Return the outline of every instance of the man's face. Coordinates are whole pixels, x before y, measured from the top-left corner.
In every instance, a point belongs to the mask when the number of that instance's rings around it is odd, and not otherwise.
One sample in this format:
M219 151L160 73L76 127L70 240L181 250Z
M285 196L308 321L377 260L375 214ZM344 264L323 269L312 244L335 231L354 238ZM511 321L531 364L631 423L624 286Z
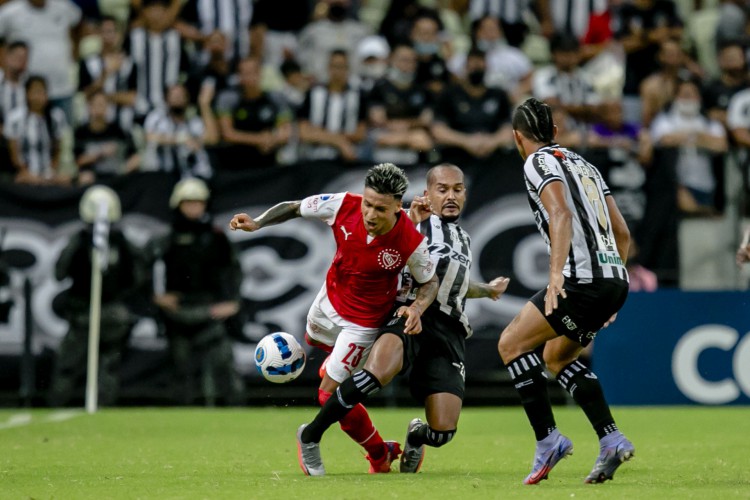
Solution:
M248 59L240 62L238 69L239 80L242 87L245 88L257 88L260 84L261 77L259 64L256 60Z
M168 106L172 108L183 108L187 107L189 99L186 89L181 85L174 85L168 89L166 99Z
M417 66L417 58L416 53L414 50L404 46L399 46L392 55L391 60L391 64L396 68L405 73L409 73L413 74L416 70Z
M342 55L335 55L330 58L329 65L329 79L331 83L342 84L346 84L348 80L348 65L347 58Z
M191 220L198 220L202 218L206 211L206 202L198 200L184 200L179 205L179 209L182 214L186 219Z
M573 50L558 50L553 52L552 57L555 66L560 70L564 72L568 72L572 71L578 67L581 59L580 52Z
M89 115L90 119L102 120L106 120L107 116L108 106L107 98L103 94L99 93L91 97L88 104L89 106Z
M375 236L385 234L393 228L397 220L397 215L401 207L401 200L393 197L392 195L381 194L370 188L366 187L363 194L363 199L361 207L365 228L370 236Z
M119 47L120 40L120 36L116 25L113 21L107 20L102 23L100 30L100 35L103 45L107 47L114 48Z
M452 222L458 219L463 209L466 199L466 191L463 174L459 169L448 167L438 167L433 173L425 193L430 203L431 211L447 222Z
M9 72L17 74L21 74L25 72L27 68L28 58L28 49L21 47L18 47L6 50L5 61L5 65Z

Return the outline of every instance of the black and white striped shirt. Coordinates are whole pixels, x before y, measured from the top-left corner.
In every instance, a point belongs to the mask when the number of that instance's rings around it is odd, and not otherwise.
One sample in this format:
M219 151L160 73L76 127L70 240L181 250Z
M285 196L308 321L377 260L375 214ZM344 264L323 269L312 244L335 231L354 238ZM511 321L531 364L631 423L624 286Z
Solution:
M159 33L151 32L141 28L135 28L130 32L128 52L134 63L137 74L137 89L136 112L141 117L151 110L164 104L166 88L179 82L180 73L186 64L183 56L182 41L178 32L172 29Z
M66 126L65 112L58 108L51 108L48 116L32 113L24 106L14 109L8 116L4 128L4 134L8 140L17 141L21 160L26 166L31 174L47 178L51 177L54 173L52 166L52 161L54 149L54 142L60 140Z
M137 89L137 71L131 58L125 57L118 71L108 76L103 83L102 90L107 96L120 92L132 91ZM97 54L86 58L80 62L79 73L79 89L83 90L90 85L100 79L105 69L105 61L101 54ZM116 122L124 130L130 130L133 124L134 108L127 106L119 106L115 104L109 104L107 114L108 123ZM82 121L87 121L87 117L83 116Z
M555 0L549 2L552 20L556 32L565 33L574 36L580 40L585 36L588 30L590 18L592 14L600 14L608 9L607 0Z
M524 175L530 205L540 232L550 251L549 226L549 215L545 209L540 197L543 190L550 182L561 181L565 186L566 201L573 217L572 223L573 231L571 247L563 272L564 276L584 283L589 282L594 278L616 278L628 280L628 274L619 255L606 200L606 196L610 195L610 190L598 169L576 153L556 145L550 145L542 148L528 157L524 166Z
M18 107L21 107L25 105L25 97L24 80L17 83L12 82L7 79L4 72L0 69L0 123L4 123L11 111Z
M203 35L208 35L215 31L223 32L227 42L226 57L228 61L236 62L249 56L250 39L249 31L253 13L253 0L189 0L185 5L182 16L184 20L196 26Z
M309 121L311 125L325 129L330 132L335 133L348 134L355 133L360 122L365 121L365 111L359 90L351 87L340 93L331 93L326 85L318 85L310 89L298 114L298 119ZM302 152L302 158L309 160L330 160L339 158L339 152L336 147L325 145L305 145Z
M440 311L461 322L465 327L467 337L471 336L472 330L465 312L466 295L469 288L472 260L471 243L469 235L457 223L445 222L436 215L432 215L416 227L426 238L429 248L431 260L435 266L440 285L437 296L431 307L439 307ZM402 275L402 286L413 284L407 268ZM412 300L416 298L416 289L412 289L406 298Z
M500 19L507 23L514 24L523 22L523 13L528 8L529 0L471 0L469 8L469 16L472 21L488 16Z
M532 81L532 92L535 97L541 100L546 100L552 98L558 99L562 105L595 105L601 102L601 98L584 72L579 68L569 73L559 71L553 64L539 69L534 73Z
M202 147L204 132L204 126L202 120L197 116L184 121L176 121L169 114L166 109L160 108L151 112L146 118L144 125L144 130L147 136L153 134L169 137L179 143L174 145L159 145L153 142L147 142L144 163L144 170L171 172L180 178L199 177L205 179L209 179L213 173L206 149ZM190 147L189 140L202 146L196 150Z

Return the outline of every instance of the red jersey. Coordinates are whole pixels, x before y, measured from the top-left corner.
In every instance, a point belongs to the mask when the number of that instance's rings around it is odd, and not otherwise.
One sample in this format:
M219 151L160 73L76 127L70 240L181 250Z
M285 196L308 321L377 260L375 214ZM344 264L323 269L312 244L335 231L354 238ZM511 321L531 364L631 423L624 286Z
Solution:
M335 310L345 319L363 327L380 327L388 317L396 297L398 277L402 269L409 263L411 268L416 268L418 281L423 282L429 280L434 272L424 236L418 232L403 210L394 227L386 234L372 237L366 231L361 210L362 196L348 193L321 195L303 200L302 209L303 216L321 218L331 225L337 245L337 251L327 274L326 283L328 297ZM324 210L323 205L340 205L332 210Z

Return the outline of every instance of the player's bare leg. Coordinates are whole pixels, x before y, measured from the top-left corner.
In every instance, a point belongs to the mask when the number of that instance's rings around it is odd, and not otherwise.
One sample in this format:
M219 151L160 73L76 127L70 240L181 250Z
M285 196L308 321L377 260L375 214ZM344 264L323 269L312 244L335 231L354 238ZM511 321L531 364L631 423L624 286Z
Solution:
M579 344L565 337L559 337L546 343L544 351L544 359L549 369L556 377L561 386L567 390L586 415L600 440L600 453L591 472L585 479L585 483L598 483L612 479L616 470L620 465L634 456L634 445L618 430L605 399L603 391L596 375L577 359L583 347Z
M425 454L425 446L439 447L448 443L455 435L462 405L462 399L452 393L436 393L428 396L425 400L425 409L427 424L417 417L409 423L403 454L400 463L400 472L407 473L415 473L419 471L423 462Z
M535 484L546 478L551 470L559 461L572 453L573 449L572 442L557 430L549 398L544 363L534 351L536 347L547 341L555 339L557 335L541 312L529 301L501 334L498 344L499 353L510 374L535 434L537 442L531 473L524 480L524 484Z

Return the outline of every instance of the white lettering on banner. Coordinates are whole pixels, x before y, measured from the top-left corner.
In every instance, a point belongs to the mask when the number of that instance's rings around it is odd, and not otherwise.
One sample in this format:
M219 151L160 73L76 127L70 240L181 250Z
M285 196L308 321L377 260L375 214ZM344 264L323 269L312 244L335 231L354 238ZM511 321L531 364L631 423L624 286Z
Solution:
M711 324L694 328L685 333L674 348L672 360L672 374L678 389L691 400L704 404L724 404L732 402L739 398L743 392L750 398L750 333L741 339L738 331L725 325ZM714 348L729 351L736 346L732 364L734 379L729 378L719 381L708 381L701 375L698 364L699 357L705 350Z

